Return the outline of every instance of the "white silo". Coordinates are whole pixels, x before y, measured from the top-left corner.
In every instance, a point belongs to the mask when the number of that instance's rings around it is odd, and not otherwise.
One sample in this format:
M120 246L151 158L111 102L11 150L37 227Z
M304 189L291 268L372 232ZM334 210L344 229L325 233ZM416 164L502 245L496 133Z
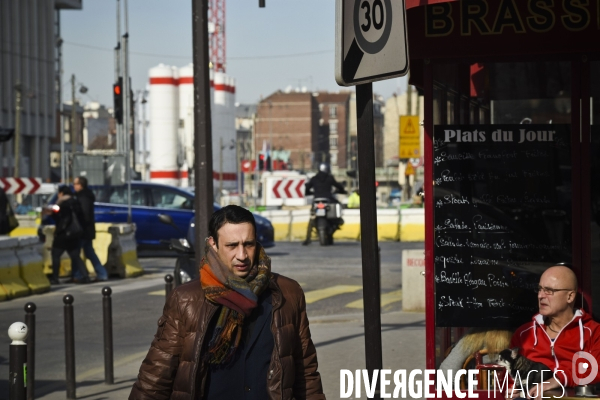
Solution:
M189 64L179 69L179 117L180 121L179 128L179 137L186 168L191 168L194 166L194 93L193 64ZM185 178L183 175L184 170L182 168L182 185L183 187ZM187 176L187 169L184 174Z
M178 121L179 117L178 106L178 91L176 71L171 67L163 64L159 65L149 70L150 90L149 102L150 110L150 181L173 185L179 185L179 170L177 161L178 149Z

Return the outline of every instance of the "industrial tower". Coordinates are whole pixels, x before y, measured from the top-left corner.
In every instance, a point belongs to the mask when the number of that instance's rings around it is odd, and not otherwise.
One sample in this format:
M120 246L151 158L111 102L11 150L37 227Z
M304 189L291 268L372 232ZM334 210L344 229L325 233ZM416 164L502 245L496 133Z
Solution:
M225 24L226 13L225 6L225 0L210 0L209 7L209 21L210 47L210 60L212 64L212 67L215 72L225 72L226 68L226 47Z

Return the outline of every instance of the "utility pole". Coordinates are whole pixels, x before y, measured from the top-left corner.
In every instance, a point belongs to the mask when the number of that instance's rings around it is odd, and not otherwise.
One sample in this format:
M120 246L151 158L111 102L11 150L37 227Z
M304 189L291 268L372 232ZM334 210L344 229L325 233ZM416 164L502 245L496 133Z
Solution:
M73 182L75 177L74 164L75 161L74 156L76 152L77 138L77 105L75 95L75 86L76 88L75 76L73 73L71 78L72 94L71 120L70 129L71 153L71 172L72 180Z
M195 217L195 250L201 253L205 245L205 240L208 236L208 223L213 213L214 194L213 189L213 169L211 112L209 67L208 0L192 0L193 48L194 92L194 169L195 197L194 201Z
M241 141L239 137L236 140L236 159L237 163L236 167L237 171L237 177L238 195L240 199L240 205L244 207L243 195L244 191L242 187L242 175L243 173L241 167L241 163L243 155L242 156ZM243 153L245 154L245 150Z
M254 211L258 210L257 209L258 191L259 191L258 178L259 174L258 170L259 164L259 160L257 136L256 121L256 113L254 113L252 117L253 119L253 126L252 124L253 131L252 136L253 134L253 159L255 160L254 177L255 194L254 199Z
M265 169L267 169L270 173L272 170L273 161L272 157L273 143L272 120L272 103L273 102L269 101L269 142L268 155L269 156L265 155ZM269 164L269 160L270 158L270 162Z
M124 0L124 6L125 32L122 38L123 40L123 85L124 91L123 98L124 102L123 107L123 148L125 152L125 165L128 199L128 206L127 223L132 223L131 206L131 168L130 161L131 157L130 152L131 143L130 138L131 114L131 88L129 76L128 53L129 53L128 44L128 5L127 0Z
M119 79L121 75L121 34L120 25L121 21L120 16L120 0L116 0L117 10L117 45L114 50L115 50L115 82L119 82ZM122 126L115 118L116 138L116 147L117 153L122 153L123 149L122 142L123 142L122 135Z
M219 169L219 203L221 203L221 199L223 191L223 152L224 148L223 143L223 139L224 138L220 137L220 148Z
M65 150L64 104L62 94L62 77L63 71L62 48L63 41L60 35L61 30L60 17L60 10L56 10L57 37L56 38L58 63L57 82L56 88L58 105L60 111L59 115L60 133L60 157L61 179L61 183L65 184L66 180Z
M406 114L409 116L413 115L412 110L412 86L408 83L406 92L407 98L407 110ZM407 196L405 198L406 201L410 201L412 196L411 195L410 175L405 174L405 181L403 193L403 196ZM410 163L410 159L406 159L406 167Z
M15 127L14 150L14 160L15 164L14 169L14 177L18 178L20 175L20 147L21 125L22 101L22 86L20 81L18 80L15 86L16 96L15 119Z
M145 90L142 93L141 107L142 109L142 127L141 131L142 139L142 181L146 181L146 173L147 169L146 164L146 118L145 111L146 107L145 104L147 103L146 96L147 94Z

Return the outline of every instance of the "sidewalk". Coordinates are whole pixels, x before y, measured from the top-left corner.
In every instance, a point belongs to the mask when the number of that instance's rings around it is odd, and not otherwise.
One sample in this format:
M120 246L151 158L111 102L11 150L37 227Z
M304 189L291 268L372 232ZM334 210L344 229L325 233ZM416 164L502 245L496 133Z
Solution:
M319 370L321 374L325 393L328 399L339 399L340 391L340 369L356 370L365 368L365 349L363 320L363 314L352 314L323 316L310 319L312 337L317 348L319 363ZM383 368L394 369L425 369L425 317L423 313L393 312L382 316ZM114 374L115 385L104 385L104 371L102 367L77 375L77 398L93 400L118 399L126 399L135 380L141 363L145 355L145 352L122 358L115 354ZM64 382L53 382L40 387L40 382L36 387L37 391L49 394L36 398L42 400L62 400L66 398L65 386Z

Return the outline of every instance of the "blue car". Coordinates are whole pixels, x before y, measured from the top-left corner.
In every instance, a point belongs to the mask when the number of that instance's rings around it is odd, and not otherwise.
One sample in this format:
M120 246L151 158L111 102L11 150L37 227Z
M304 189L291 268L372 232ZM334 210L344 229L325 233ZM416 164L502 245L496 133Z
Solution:
M131 182L131 206L132 220L136 225L136 240L139 248L169 248L166 244L173 238L181 238L186 236L194 219L194 194L192 190L160 184L147 182ZM90 186L96 195L95 212L96 223L126 223L128 211L127 185L120 186ZM273 227L269 220L259 215L254 214L257 230L257 240L266 248L275 246ZM170 216L175 226L166 225L159 220L158 214L165 214ZM43 225L53 223L51 219L46 218L42 221ZM56 195L50 201L50 205L56 201ZM220 206L214 203L214 209L218 210Z

